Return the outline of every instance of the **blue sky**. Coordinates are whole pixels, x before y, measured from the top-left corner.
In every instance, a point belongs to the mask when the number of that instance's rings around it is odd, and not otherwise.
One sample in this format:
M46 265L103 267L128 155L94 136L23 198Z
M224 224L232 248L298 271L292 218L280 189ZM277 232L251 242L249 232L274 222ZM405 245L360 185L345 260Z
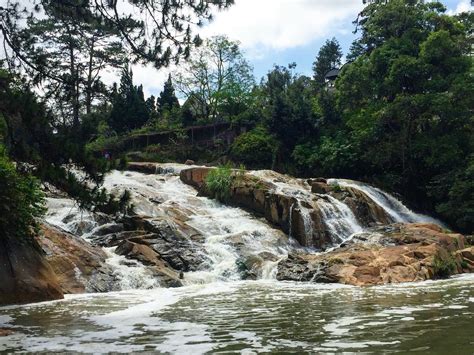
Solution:
M252 58L251 60L257 79L266 74L273 64L285 65L292 62L297 62L297 72L307 74L311 73L312 64L319 49L324 43L326 39L336 37L340 43L344 54L348 52L350 45L357 35L353 33L354 27L351 20L357 18L355 17L347 17L348 21L344 25L342 30L339 29L333 33L329 33L325 36L317 37L305 44L297 47L280 50L272 50L262 58ZM446 0L441 2L451 11L454 13L461 3L460 9L464 9L468 2L457 0Z
M362 0L235 0L235 4L228 10L216 14L213 22L202 29L200 34L204 37L210 37L219 34L226 34L230 39L239 41L246 56L254 68L254 73L257 81L269 71L274 64L283 65L293 62L297 63L296 72L310 75L312 64L320 48L328 38L336 37L342 46L344 53L348 51L350 44L357 37L353 33L354 26L352 22L363 7ZM146 94L158 94L169 73L175 69L157 71L152 68L134 67L136 82L144 85ZM471 10L470 0L441 0L451 13Z

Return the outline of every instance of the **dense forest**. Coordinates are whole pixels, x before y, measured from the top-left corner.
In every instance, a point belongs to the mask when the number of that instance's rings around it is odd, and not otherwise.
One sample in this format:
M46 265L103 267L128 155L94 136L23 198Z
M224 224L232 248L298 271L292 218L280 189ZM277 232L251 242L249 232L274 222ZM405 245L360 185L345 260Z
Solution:
M0 9L0 27L5 50L0 72L0 224L3 231L21 237L30 233L35 217L40 215L42 197L38 182L51 184L65 191L87 209L116 213L129 208L128 195L112 196L99 187L104 174L111 169L124 167L128 158L126 150L106 157L103 152L120 145L122 140L131 135L171 131L176 131L176 150L180 149L180 130L187 127L225 122L250 128L226 148L219 160L252 168L267 168L302 177L319 176L358 179L398 193L416 209L436 214L456 230L468 233L474 232L474 128L473 13L449 15L442 3L417 0L374 1L366 6L354 23L358 38L345 56L336 38L329 39L315 54L312 77L298 74L297 63L270 68L268 74L258 82L238 43L222 35L204 40L192 33L190 23L210 20L212 8L230 6L232 2L174 1L172 5L167 2L134 1L135 11L125 15L117 11L116 2L77 0L43 1L29 9L14 2ZM132 65L152 63L158 70L171 64L178 68L169 76L159 97L145 97L142 86L134 82ZM148 147L146 157L155 161L185 158L161 153L160 146ZM107 69L120 72L120 81L110 87L101 78ZM134 17L134 13L147 14L157 25L153 31L146 30L150 24ZM341 68L335 82L326 79L326 74L333 68ZM88 180L81 180L74 172L73 166L87 172Z

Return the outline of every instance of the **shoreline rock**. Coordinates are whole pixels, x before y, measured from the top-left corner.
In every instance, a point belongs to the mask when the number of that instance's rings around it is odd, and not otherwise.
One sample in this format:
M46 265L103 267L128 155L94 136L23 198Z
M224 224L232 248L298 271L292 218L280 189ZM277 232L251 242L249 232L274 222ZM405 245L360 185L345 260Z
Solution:
M396 224L374 230L374 238L363 240L354 240L343 247L330 252L317 254L291 253L287 260L281 262L278 266L277 280L290 281L304 281L328 283L338 283L361 286L420 281L448 276L441 273L440 268L453 268L448 272L455 274L474 271L474 247L465 248L463 235L444 232L439 226L432 224Z
M3 237L0 240L0 305L17 304L21 304L54 300L63 298L63 294L54 271L47 261L39 245L34 239L30 240L20 240Z

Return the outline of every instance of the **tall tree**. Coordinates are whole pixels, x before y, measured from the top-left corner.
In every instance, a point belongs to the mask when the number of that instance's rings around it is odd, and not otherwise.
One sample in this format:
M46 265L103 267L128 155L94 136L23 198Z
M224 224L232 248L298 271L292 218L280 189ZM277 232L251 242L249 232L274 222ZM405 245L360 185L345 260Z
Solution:
M149 110L145 102L142 85L136 87L133 83L133 74L131 69L127 66L122 71L121 81L118 90L113 99L113 107L109 119L109 124L117 133L121 133L142 127L149 119Z
M58 115L68 124L79 125L81 113L91 113L93 103L95 98L103 96L105 89L100 79L100 74L103 69L111 66L120 67L123 63L124 51L133 62L152 63L158 68L166 66L171 62L178 63L181 58L188 58L192 47L201 43L199 36L192 34L191 26L211 20L213 9L221 9L232 5L232 0L203 1L199 0L136 0L132 1L86 0L66 0L62 1L44 0L11 0L0 8L0 31L2 35L4 54L11 68L20 67L34 79L33 83L42 85L42 90L55 107Z
M226 111L226 108L244 100L251 92L254 85L254 80L251 67L244 57L239 48L239 43L230 40L224 36L218 36L210 39L191 57L189 63L175 74L178 89L187 98L192 98L193 110L201 119L214 121L223 118L230 118L231 112Z
M314 80L317 88L321 88L325 83L325 77L326 73L335 68L339 68L341 64L342 55L342 50L340 46L338 41L334 38L330 39L332 40L327 40L320 50L313 64Z
M449 215L447 200L455 199L452 182L461 179L456 186L457 191L472 189L469 184L464 183L472 171L472 165L467 165L474 149L472 111L474 104L474 85L469 43L470 31L458 17L447 16L445 7L441 3L416 0L392 0L385 3L375 2L367 6L359 23L361 35L359 44L366 49L355 61L344 69L338 84L338 103L348 129L346 136L351 137L352 145L365 147L360 157L362 165L391 188L396 189L408 196L416 196L418 201L434 201L422 207L436 208L455 224L456 219L466 221L474 216L468 207L461 213ZM426 197L431 193L432 199Z
M176 108L180 107L178 99L175 93L175 89L172 81L171 74L170 74L167 80L164 85L163 91L161 92L159 97L157 100L157 107L160 112L166 111L170 111Z

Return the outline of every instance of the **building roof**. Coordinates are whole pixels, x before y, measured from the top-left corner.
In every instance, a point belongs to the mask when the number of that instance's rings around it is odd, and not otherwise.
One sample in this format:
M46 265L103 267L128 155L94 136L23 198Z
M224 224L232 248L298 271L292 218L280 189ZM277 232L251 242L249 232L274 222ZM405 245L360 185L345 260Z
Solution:
M335 80L337 77L341 69L333 68L325 74L325 79L330 80Z

